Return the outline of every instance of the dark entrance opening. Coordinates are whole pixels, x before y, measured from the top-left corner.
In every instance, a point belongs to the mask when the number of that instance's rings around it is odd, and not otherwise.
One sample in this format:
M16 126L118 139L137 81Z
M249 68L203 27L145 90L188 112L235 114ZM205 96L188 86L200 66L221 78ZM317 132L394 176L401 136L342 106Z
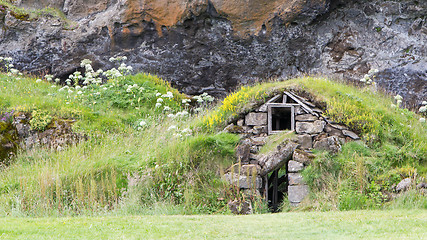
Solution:
M268 205L271 212L276 212L280 211L280 205L284 199L284 197L287 191L288 185L288 178L286 172L287 171L274 170L276 171L271 172L270 176L268 178Z

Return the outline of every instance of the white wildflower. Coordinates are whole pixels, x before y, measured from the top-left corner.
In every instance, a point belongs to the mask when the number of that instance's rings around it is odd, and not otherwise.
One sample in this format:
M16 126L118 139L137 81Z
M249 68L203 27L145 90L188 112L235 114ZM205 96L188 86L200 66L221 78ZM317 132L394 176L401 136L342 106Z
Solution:
M162 98L158 98L157 101L157 103L162 103L164 100Z
M156 103L155 108L159 108L163 105L161 103Z
M142 120L141 120L139 124L139 126L143 127L147 125L146 121Z
M178 128L174 125L171 125L168 129L168 131L175 130Z
M418 120L422 123L425 123L426 121L426 119L425 118L421 118Z
M37 79L36 82L37 83L39 83L43 81L41 79Z

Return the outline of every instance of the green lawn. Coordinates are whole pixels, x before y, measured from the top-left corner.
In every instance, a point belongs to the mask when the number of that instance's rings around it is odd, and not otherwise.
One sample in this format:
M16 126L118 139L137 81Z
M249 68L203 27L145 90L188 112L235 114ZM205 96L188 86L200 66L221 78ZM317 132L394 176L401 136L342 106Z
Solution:
M358 211L336 212L301 212L243 216L222 215L168 216L124 216L51 218L16 218L8 217L0 218L0 239L427 239L427 210L393 210L391 211Z

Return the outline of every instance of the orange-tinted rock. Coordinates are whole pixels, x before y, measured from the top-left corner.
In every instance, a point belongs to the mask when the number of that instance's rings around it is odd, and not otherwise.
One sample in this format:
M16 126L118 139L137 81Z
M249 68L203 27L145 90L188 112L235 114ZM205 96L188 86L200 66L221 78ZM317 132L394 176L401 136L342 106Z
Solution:
M326 5L327 1L323 0L314 1L294 0L277 0L273 1L269 0L212 0L211 3L219 15L231 21L235 33L242 36L249 34L255 34L259 33L264 25L268 31L271 27L271 21L274 17L278 17L286 22L290 22L296 17L308 9L313 9L320 5L321 6ZM208 0L198 0L194 1L184 0L127 0L127 9L125 13L123 21L130 25L139 24L143 21L154 22L161 34L160 26L171 27L189 18L192 14L197 16L206 11L208 4Z
M210 2L207 0L128 0L117 3L116 8L124 11L115 11L111 14L121 14L123 29L123 34L138 35L143 31L143 22L153 22L161 36L161 27L171 27L181 23L193 15L197 16L205 13L210 3L220 16L229 20L232 24L234 33L238 35L243 36L250 34L258 34L265 25L266 30L270 30L273 18L277 17L281 19L286 23L290 22L302 13L324 8L326 9L328 1L324 0L311 1L301 0L211 0ZM39 8L50 7L60 9L69 17L75 19L84 17L94 13L106 10L114 5L110 0L42 0L38 1L32 0L22 0L19 6L34 9Z

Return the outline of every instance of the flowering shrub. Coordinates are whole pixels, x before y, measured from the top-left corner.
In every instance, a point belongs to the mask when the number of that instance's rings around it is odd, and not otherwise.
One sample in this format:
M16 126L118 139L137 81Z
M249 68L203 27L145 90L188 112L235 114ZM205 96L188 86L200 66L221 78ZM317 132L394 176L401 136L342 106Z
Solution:
M209 128L212 128L226 122L229 118L236 117L241 111L245 111L244 105L250 102L254 102L258 100L263 99L269 95L267 89L252 87L242 87L241 89L226 97L221 103L221 104L217 110L211 112L211 114L207 116L203 119L204 125Z
M10 112L5 112L0 114L0 121L7 122L11 122L13 118L13 113L14 115L15 110L11 110Z
M40 110L35 110L33 111L32 112L32 117L30 121L29 122L33 130L44 131L49 124L50 124L52 120L52 116L46 111Z
M392 108L399 107L400 107L401 103L402 103L403 97L399 95L397 95L393 98L396 100L396 105L392 104L391 106Z
M361 82L367 85L374 85L375 87L376 83L375 80L376 74L380 71L377 69L372 69L368 71L368 74L365 74L363 78L360 79L360 83Z
M380 123L381 119L379 119L374 113L367 110L361 104L361 100L353 98L353 96L349 95L344 95L340 97L335 97L331 98L328 102L328 108L326 111L326 115L330 117L334 121L344 124L352 129L357 132L361 133L365 133L378 134L377 127ZM360 104L356 104L355 105L354 101L355 101Z
M17 75L23 75L16 69L15 69L13 64L12 63L13 59L10 57L1 57L0 55L0 64L3 64L5 69L6 69L8 76Z

